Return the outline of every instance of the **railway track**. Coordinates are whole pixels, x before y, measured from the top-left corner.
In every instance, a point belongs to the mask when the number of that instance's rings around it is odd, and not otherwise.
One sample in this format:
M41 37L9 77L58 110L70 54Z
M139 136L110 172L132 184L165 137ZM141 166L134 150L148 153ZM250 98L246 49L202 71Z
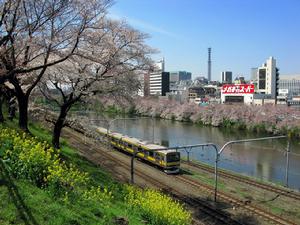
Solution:
M202 201L197 199L191 198L183 193L177 190L173 189L166 185L162 184L162 182L137 170L136 169L135 175L150 182L150 183L155 185L157 187L162 190L168 190L168 194L172 193L172 196L184 202L189 206L195 210L199 210L203 214L210 218L210 223L212 224L243 225L238 221L234 220L230 215L208 205ZM121 166L130 172L130 165L127 164L118 160L113 156L107 152L96 149L90 149L91 152L105 154L105 158L111 161L115 162L120 166ZM77 138L73 138L68 135L71 142L75 144L74 148L75 147L87 147ZM193 219L193 225L203 225L204 223L199 220ZM79 149L78 149L83 155L87 153ZM162 171L162 175L166 175L163 173Z
M241 177L237 175L231 174L227 172L220 170L218 172L219 176L224 177L222 178L227 178L246 184L265 190L287 197L298 200L300 201L300 193L297 193L291 190L287 190L282 188L267 184L261 183L246 177ZM210 173L214 173L214 168L209 167L209 166L197 164L189 162L185 162L185 164L187 164L191 166L202 170Z
M240 207L245 209L249 212L275 224L282 225L295 225L297 224L293 222L282 218L258 207L251 204L248 204L230 195L223 192L218 191L217 198L222 200L226 202L228 202L236 207ZM213 193L214 192L214 188L205 184L200 183L188 178L178 174L177 178L188 185L192 185L201 189L209 193Z
M191 198L183 193L168 186L161 183L161 181L160 181L137 170L136 169L135 174L135 175L146 180L150 182L160 189L163 190L168 190L168 194L172 193L172 196L185 202L186 204L195 209L200 210L209 216L213 218L220 224L240 225L243 224L235 220L228 215L221 212L220 210L212 208L201 201L196 199ZM123 162L117 161L114 157L109 154L108 153L106 157L113 161L115 161L120 165L130 171L130 166ZM194 225L198 223L198 221L194 221ZM204 224L200 222L199 222L199 224Z
M228 215L223 212L208 205L197 199L192 199L185 194L177 190L173 189L166 185L162 184L159 180L145 174L141 172L136 169L135 175L140 177L148 181L158 187L158 188L167 190L173 194L176 197L180 199L185 200L186 204L203 212L207 215L213 217L220 224L231 224L229 225L243 224L235 220ZM246 210L250 213L274 224L283 225L296 225L296 223L287 220L264 210L253 205L249 204L245 204L245 202L238 199L229 195L219 191L217 196L219 200L229 203L234 206L242 208ZM213 187L195 181L182 175L177 175L176 179L188 185L205 191L208 193L213 193L214 189ZM107 152L96 149L91 150L91 147L89 151L93 151L97 153L105 154L106 158L117 163L123 167L130 171L130 166L125 163L118 160L113 156ZM73 138L72 141L74 143L78 146L87 147L86 144L81 143L81 139ZM194 224L201 224L200 220L195 222Z

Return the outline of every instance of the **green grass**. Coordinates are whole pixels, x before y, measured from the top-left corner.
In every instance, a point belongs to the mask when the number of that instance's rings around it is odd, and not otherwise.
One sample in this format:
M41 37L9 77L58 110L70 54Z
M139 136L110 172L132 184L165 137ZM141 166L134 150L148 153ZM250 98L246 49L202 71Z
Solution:
M113 180L110 174L78 155L75 150L68 146L65 140L62 140L62 146L61 150L62 156L69 163L75 164L81 170L89 173L92 181L92 184L96 186L108 186L114 189L113 194L115 198L113 204L109 207L101 206L99 202L79 200L75 198L67 201L60 198L55 198L49 190L39 188L25 180L18 180L11 177L8 172L4 164L0 167L0 224L47 224L51 225L60 224L68 224L72 225L81 224L116 224L114 221L118 218L124 217L131 225L143 224L143 218L138 212L130 211L124 201L122 191L122 185ZM30 123L29 128L30 132L41 140L51 143L51 133L45 129L36 124ZM4 125L6 127L17 129L16 123L11 121L6 121Z
M141 218L137 215L129 213L127 209L126 205L117 202L114 207L108 208L100 208L98 203L80 201L76 202L64 202L58 199L56 200L47 192L25 181L12 180L14 187L9 188L5 185L0 185L0 224L45 224L58 225L62 224L66 225L83 224L113 224L113 218L120 217L128 218L131 224L141 224ZM5 177L0 175L0 179L6 181Z
M103 224L107 225L112 224L123 224L121 220L126 221L131 225L145 224L165 225L170 224L164 218L162 221L159 217L154 224L153 219L157 213L145 215L145 212L141 212L140 207L129 206L125 199L129 192L124 185L116 182L108 172L79 155L76 150L68 146L67 140L61 139L61 151L60 158L68 164L72 164L81 171L89 174L89 186L76 187L76 192L57 194L55 190L51 186L47 186L38 187L27 180L21 179L16 179L11 176L9 163L5 163L0 159L0 224L23 224L28 225L47 224L51 225L60 224L72 225L87 224ZM29 128L31 134L39 139L39 141L51 143L51 133L47 128L43 128L40 124L30 123ZM101 193L108 197L107 192L98 193L91 198L85 198L83 193L90 192L90 187L103 187L98 190L106 189L112 193L112 198L101 197ZM16 120L12 121L5 121L0 128L9 128L18 130ZM173 217L177 219L178 215L167 216L175 225ZM169 212L172 209L165 209L161 211ZM179 205L179 210L185 212ZM7 148L3 145L2 150ZM5 138L2 140L7 144ZM8 135L7 130L4 134Z

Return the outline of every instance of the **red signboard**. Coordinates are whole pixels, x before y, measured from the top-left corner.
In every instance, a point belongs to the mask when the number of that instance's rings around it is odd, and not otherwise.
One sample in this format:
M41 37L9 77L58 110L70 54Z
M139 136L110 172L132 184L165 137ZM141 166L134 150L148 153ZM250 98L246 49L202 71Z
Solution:
M223 85L221 90L223 94L253 94L254 92L254 84L236 84L238 85L232 84L225 84L227 85Z

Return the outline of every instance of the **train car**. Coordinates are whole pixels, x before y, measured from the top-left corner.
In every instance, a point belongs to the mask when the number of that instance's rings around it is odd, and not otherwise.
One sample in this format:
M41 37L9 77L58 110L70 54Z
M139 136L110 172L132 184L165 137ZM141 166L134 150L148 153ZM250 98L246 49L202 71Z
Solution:
M162 169L166 174L172 174L179 173L180 169L180 153L173 149L159 150L160 149L165 149L166 147L160 145L154 144L150 144L144 141L142 141L136 138L127 136L119 133L113 132L108 132L106 128L98 127L97 132L103 136L107 137L111 145L120 150L133 154L134 152L138 152L136 156L157 166Z

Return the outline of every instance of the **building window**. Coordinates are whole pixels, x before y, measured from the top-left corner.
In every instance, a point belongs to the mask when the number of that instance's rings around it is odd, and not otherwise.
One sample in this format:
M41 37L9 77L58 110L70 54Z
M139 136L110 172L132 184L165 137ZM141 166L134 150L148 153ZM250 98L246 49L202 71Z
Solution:
M266 79L266 69L259 69L259 79Z
M264 80L260 80L259 83L259 89L265 89L266 87L266 81Z

